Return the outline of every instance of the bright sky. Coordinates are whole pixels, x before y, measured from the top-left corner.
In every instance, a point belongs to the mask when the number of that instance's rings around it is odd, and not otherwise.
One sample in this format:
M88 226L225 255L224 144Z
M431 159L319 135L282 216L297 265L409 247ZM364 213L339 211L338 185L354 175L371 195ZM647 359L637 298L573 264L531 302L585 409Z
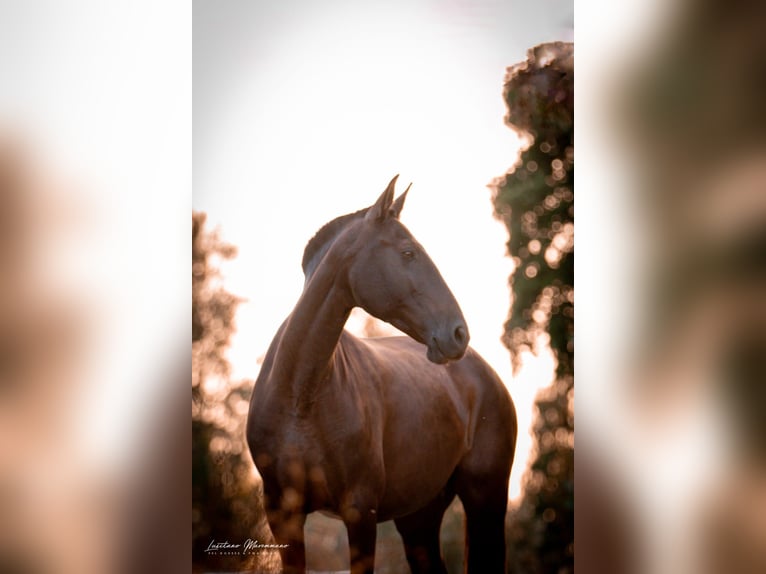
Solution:
M276 329L295 304L303 284L300 262L305 243L321 225L337 216L372 204L392 176L400 172L400 188L414 182L401 218L433 258L462 307L472 335L472 344L503 377L517 405L520 433L510 495L516 497L532 441L528 434L534 393L552 379L550 356L532 360L518 377L511 377L509 353L499 341L509 304L507 281L512 262L505 255L506 229L493 218L488 183L512 166L520 145L516 135L503 124L502 86L505 67L524 59L527 48L544 41L571 40L571 2L453 2L332 3L284 2L194 2L194 148L193 153L194 209L207 212L210 224L221 227L223 238L238 247L239 255L223 267L226 289L247 299L237 313L237 330L229 355L235 377L256 378L258 358L264 353Z

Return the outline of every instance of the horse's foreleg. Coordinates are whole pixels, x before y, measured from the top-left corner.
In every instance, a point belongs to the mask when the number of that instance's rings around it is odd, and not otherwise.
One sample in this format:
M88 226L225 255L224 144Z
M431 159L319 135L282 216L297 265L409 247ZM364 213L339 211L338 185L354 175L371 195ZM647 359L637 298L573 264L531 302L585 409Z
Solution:
M343 520L347 528L350 552L350 560L351 574L374 574L377 517L375 509L367 505L359 505L346 508L343 512Z
M283 567L282 574L305 574L306 570L305 546L301 527L301 534L290 537L282 537L282 541L279 541L280 545L285 543L286 547L280 549ZM305 522L305 516L294 517L295 521Z
M424 508L410 515L395 519L395 524L402 538L408 563L413 574L446 574L446 569L441 556L440 539L440 528L444 512L454 497L453 492L445 490Z
M281 546L279 551L283 567L283 574L305 574L306 570L304 535L304 527L306 516L300 507L290 505L290 496L279 495L272 497L266 497L267 518L276 543Z
M305 547L304 543L303 528L305 521L305 515L299 514L283 514L277 521L273 522L270 520L272 531L276 540L276 543L283 547L279 549L283 567L282 574L305 574L306 570Z

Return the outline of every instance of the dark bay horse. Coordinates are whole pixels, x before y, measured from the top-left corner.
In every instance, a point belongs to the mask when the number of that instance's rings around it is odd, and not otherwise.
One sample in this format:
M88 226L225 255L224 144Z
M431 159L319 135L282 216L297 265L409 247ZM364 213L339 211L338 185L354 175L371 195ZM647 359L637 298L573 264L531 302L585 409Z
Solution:
M509 475L514 453L517 427L514 407L508 392L495 372L468 344L468 330L460 308L433 262L399 219L407 191L394 201L395 176L374 206L338 218L325 225L307 245L303 259L305 286L300 299L273 339L253 390L247 426L247 439L253 459L263 479L268 520L277 543L286 547L281 550L284 572L305 572L304 524L307 513L324 510L341 518L348 531L351 573L373 573L377 522L393 519L401 535L412 572L447 573L440 556L439 534L443 513L456 494L466 511L466 571L471 574L502 574L505 568L504 526ZM343 330L345 322L356 305L405 332L409 337L360 339Z

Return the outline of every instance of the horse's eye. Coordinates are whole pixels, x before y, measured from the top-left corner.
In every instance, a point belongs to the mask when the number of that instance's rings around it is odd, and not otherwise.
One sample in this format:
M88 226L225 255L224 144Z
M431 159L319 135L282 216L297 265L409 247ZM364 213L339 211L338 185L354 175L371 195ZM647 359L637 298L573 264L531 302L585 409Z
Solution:
M412 250L404 250L403 252L402 250L402 255L405 259L410 260L414 259L415 255L414 251Z

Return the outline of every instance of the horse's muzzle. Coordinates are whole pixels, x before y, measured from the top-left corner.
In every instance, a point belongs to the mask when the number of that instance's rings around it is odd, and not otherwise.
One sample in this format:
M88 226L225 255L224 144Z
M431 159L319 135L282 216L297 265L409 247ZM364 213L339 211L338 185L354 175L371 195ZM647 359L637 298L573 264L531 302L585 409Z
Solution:
M470 337L467 326L464 321L460 321L447 328L433 333L427 345L427 358L432 362L438 364L444 364L452 360L458 360L463 357L467 348Z

